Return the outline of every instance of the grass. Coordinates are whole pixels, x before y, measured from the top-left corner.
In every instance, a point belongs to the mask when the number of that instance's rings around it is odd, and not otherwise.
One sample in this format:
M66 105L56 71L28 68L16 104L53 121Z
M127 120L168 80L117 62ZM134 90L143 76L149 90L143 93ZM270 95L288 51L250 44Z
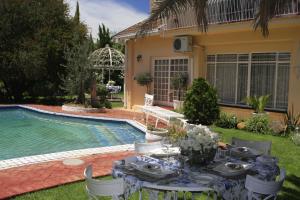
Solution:
M112 106L112 108L122 108L124 106L123 102L111 102Z
M230 142L231 137L235 136L239 138L251 140L268 140L272 141L272 155L273 155L279 158L279 163L280 167L284 167L287 171L287 178L281 191L279 195L278 199L283 200L293 200L300 199L300 146L295 146L289 138L287 138L269 135L262 135L251 133L244 131L233 129L225 129L221 128L213 127L213 130L220 133L222 140L226 142ZM31 193L30 193L13 198L16 200L54 200L83 199L87 199L87 195L86 197L84 182L75 183L59 186L54 188ZM130 200L137 200L138 198L136 193ZM112 177L104 177L103 179L109 179Z

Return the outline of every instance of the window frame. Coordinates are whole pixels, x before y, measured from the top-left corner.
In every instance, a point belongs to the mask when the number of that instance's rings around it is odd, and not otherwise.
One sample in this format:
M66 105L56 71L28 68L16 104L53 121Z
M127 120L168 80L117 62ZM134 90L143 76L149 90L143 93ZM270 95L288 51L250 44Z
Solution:
M289 69L288 80L290 76L291 63L292 53L289 51L268 51L266 52L250 52L228 53L214 53L206 54L205 59L206 57L206 72L205 76L207 81L208 79L208 67L209 63L214 65L214 69L213 86L216 87L217 78L217 64L220 63L233 63L233 61L227 62L219 62L217 61L217 57L218 55L222 55L235 54L237 58L235 62L236 64L236 69L235 92L235 99L234 103L226 103L218 102L219 105L227 106L232 107L249 108L251 107L245 104L238 104L238 94L239 64L244 64L246 63L248 68L247 77L247 96L250 96L251 88L251 77L252 63L266 63L275 62L275 70L274 93L274 100L272 103L272 107L267 107L266 110L273 111L284 112L288 109L288 105L286 109L280 108L276 108L277 98L278 75L278 68L279 64L287 64L289 65ZM264 53L275 53L276 55L275 61L252 61L252 55L255 54L262 54ZM279 54L289 53L289 60L283 60L285 61L279 60ZM245 55L247 54L248 56L248 61L240 61L239 59L239 55ZM208 56L214 56L214 61L208 61ZM288 84L287 95L289 95L289 82ZM287 99L287 104L288 102L288 97Z

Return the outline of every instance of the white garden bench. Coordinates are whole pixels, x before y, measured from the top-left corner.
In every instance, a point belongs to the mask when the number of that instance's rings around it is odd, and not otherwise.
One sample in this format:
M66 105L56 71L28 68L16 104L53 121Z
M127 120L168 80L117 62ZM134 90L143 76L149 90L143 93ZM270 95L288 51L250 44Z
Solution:
M170 122L175 120L176 119L183 119L184 117L185 116L179 113L162 108L158 106L153 106L154 98L154 96L153 95L145 94L145 103L143 107L142 106L142 111L145 113L146 117L146 125L148 124L148 120L149 116L152 116L157 119L156 120L155 126L156 128L159 121L160 120L165 122L169 125Z

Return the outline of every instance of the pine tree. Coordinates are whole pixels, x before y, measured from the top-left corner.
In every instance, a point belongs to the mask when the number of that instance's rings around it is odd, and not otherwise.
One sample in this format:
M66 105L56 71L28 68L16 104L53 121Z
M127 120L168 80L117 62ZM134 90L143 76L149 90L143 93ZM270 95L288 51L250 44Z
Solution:
M89 52L93 52L95 50L95 46L92 35L90 32L89 41Z
M73 19L75 24L79 25L80 23L80 13L79 4L77 0L75 15L74 14L74 19Z
M68 73L66 77L63 80L64 85L63 88L69 95L75 95L77 96L76 103L80 104L84 104L85 102L85 93L88 89L90 84L89 83L90 78L91 80L92 73L90 63L88 59L89 53L89 44L86 40L83 44L79 45L77 45L71 49L67 50L66 55L67 64L65 65L64 65Z
M109 27L108 29L102 22L102 25L99 25L99 29L98 36L99 39L97 39L97 48L103 48L107 45L109 45L111 48L113 44L112 40L112 36L111 38Z

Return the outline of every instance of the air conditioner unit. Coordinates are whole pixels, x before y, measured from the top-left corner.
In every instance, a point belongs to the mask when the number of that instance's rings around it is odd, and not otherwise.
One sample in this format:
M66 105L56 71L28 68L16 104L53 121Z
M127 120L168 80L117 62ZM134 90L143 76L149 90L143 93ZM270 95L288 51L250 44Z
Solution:
M176 52L191 52L192 50L192 36L178 36L174 38L173 45L173 50Z

